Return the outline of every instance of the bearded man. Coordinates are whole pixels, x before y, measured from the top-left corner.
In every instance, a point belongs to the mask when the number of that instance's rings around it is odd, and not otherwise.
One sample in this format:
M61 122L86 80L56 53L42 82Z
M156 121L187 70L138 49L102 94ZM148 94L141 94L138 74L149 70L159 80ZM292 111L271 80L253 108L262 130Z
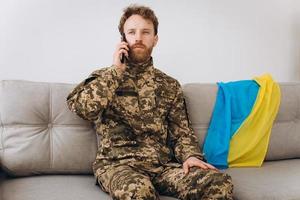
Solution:
M113 62L111 66L94 71L90 76L73 89L67 98L68 108L79 116L94 123L99 139L98 149L93 168L96 181L102 190L110 194L113 199L127 200L132 199L141 199L150 200L159 199L159 195L166 195L188 200L195 199L232 199L233 186L230 176L220 172L213 166L205 162L196 138L189 121L183 94L180 84L177 80L167 75L153 66L153 60L151 56L152 50L158 42L158 21L153 11L149 7L134 5L125 8L120 20L119 31L124 38L122 42L118 43L113 56ZM120 61L123 55L125 58L124 63Z

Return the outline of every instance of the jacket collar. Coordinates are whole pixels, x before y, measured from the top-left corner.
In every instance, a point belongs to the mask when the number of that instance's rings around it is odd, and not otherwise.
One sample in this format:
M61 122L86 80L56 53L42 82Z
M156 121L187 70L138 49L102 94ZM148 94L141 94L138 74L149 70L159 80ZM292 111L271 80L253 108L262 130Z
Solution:
M140 74L144 74L142 73L149 71L151 67L152 69L153 67L153 59L151 56L146 62L137 64L135 63L133 63L129 61L126 63L127 67L127 70L126 70L129 75L136 76Z

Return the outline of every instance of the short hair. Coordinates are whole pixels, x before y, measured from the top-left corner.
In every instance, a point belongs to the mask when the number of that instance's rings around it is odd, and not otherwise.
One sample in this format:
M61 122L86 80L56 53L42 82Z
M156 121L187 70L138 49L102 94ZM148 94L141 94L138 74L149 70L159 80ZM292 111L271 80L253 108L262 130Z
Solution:
M148 7L135 4L132 4L124 9L123 12L124 12L122 16L121 17L118 28L121 35L125 32L124 31L123 29L126 21L129 17L135 14L142 16L145 19L152 21L154 28L154 32L156 36L158 32L158 25L159 23L157 18L154 12L151 8Z

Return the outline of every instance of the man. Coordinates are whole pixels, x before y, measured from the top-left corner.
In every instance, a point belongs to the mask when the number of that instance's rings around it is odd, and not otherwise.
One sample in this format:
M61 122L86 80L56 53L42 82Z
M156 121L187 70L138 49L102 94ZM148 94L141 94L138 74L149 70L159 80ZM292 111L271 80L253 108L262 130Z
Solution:
M102 190L110 194L113 199L159 199L158 194L171 196L183 199L232 199L232 182L229 176L218 171L211 165L203 161L203 156L199 151L197 140L190 126L183 95L179 82L154 67L151 55L153 47L157 44L158 38L157 31L158 21L153 11L148 7L133 5L125 9L120 21L119 28L121 35L125 35L124 41L119 43L113 56L113 62L112 66L95 71L72 91L67 98L67 102L70 109L84 119L91 121L95 124L96 131L99 137L98 152L93 167L95 176ZM125 63L120 62L122 54L126 57Z

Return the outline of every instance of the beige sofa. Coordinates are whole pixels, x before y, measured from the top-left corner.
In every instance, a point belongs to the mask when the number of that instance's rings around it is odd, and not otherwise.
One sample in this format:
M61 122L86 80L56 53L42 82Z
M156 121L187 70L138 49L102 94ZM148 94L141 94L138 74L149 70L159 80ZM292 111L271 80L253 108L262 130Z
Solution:
M68 110L65 101L67 95L75 84L48 83L9 80L0 82L0 160L2 168L0 175L0 200L53 200L110 199L108 195L102 192L95 184L95 180L92 174L91 165L95 157L97 146L97 139L91 123L84 121ZM300 83L280 83L282 98L279 112L273 127L266 160L261 168L234 168L225 171L233 177L235 199L244 200L292 200L300 199L300 95ZM216 84L187 84L183 86L192 125L198 137L200 146L202 146L209 122L214 104L217 88ZM174 199L169 197L162 197L162 199Z

